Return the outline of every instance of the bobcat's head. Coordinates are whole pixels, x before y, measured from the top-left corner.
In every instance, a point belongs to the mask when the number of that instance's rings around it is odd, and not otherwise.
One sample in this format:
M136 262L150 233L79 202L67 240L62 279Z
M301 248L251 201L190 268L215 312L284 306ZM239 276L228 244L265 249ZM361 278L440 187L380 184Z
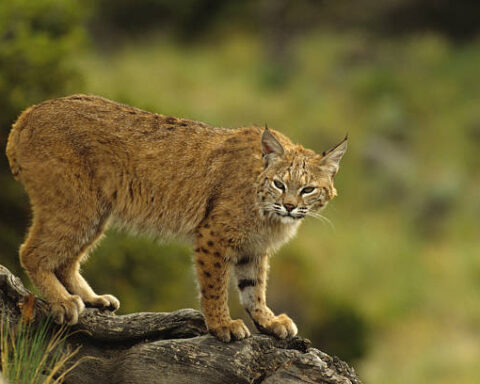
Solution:
M301 146L283 146L270 130L266 127L261 139L262 151L265 168L259 179L260 184L257 193L259 200L259 204L266 217L286 224L295 222L309 215L315 216L315 212L323 207L336 196L336 190L333 184L334 178L339 168L339 163L347 148L347 138L331 149L320 155Z

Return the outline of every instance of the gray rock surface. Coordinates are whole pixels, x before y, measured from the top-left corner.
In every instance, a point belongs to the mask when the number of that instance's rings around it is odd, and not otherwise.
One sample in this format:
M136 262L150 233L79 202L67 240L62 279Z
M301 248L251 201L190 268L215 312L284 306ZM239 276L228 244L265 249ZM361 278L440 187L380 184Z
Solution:
M68 338L66 348L71 349L81 347L71 364L82 358L81 362L67 377L65 384L96 384L100 383L135 384L173 383L178 384L244 384L299 384L303 383L362 384L355 372L344 362L311 347L309 341L298 337L288 340L278 340L270 336L257 334L242 341L225 344L207 334L202 313L192 309L184 309L170 313L138 313L119 316L88 307L81 316L78 324L72 328L73 335ZM21 315L21 306L30 292L24 288L23 283L0 264L0 312L5 312L11 321L18 321ZM41 299L35 298L35 321L42 321L48 314L48 305Z

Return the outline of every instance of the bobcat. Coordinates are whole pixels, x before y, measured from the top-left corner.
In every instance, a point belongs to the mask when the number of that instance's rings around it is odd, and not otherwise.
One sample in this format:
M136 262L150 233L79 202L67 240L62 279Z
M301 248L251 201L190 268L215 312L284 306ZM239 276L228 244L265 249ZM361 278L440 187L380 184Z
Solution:
M257 126L231 130L216 128L200 122L152 113L110 101L96 96L75 95L46 101L29 108L16 121L8 139L7 154L13 175L24 185L32 206L33 220L24 244L20 248L20 260L32 281L50 303L53 317L57 323L75 324L85 305L118 309L120 303L113 295L97 295L79 273L80 265L112 220L138 230L154 231L162 236L183 235L193 239L195 264L201 293L201 307L210 333L225 342L246 338L251 334L242 320L231 320L227 303L227 290L229 271L235 276L242 304L260 331L283 339L296 335L297 327L285 313L277 316L266 306L266 290L269 256L295 234L303 218L321 208L336 195L333 180L347 147L347 139L321 155L297 145L278 132Z

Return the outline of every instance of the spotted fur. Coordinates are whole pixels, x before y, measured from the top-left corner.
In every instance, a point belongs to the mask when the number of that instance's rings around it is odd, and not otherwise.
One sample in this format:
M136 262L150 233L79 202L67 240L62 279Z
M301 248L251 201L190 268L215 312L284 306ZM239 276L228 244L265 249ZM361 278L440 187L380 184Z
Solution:
M56 322L75 324L85 304L116 309L120 302L111 295L97 295L79 273L79 265L110 224L114 222L136 230L153 232L167 237L172 235L192 238L203 313L211 333L226 342L247 337L250 333L242 320L231 320L227 304L227 285L231 273L236 281L242 303L260 330L283 339L295 335L298 329L286 314L276 316L266 305L266 291L269 256L280 246L295 234L302 219L326 205L337 193L332 183L340 160L346 149L346 140L321 156L294 143L280 133L259 127L248 127L235 130L216 128L200 122L147 112L94 96L75 95L44 102L25 111L13 126L7 145L7 154L13 174L24 186L30 198L33 212L33 223L20 250L21 262L34 283L50 303Z

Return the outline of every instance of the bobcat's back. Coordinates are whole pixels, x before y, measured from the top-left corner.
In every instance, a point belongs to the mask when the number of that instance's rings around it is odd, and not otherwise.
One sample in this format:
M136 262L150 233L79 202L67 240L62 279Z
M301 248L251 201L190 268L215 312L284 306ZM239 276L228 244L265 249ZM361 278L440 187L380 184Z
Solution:
M98 199L97 205L108 208L109 214L119 222L141 229L159 231L163 234L191 234L208 211L209 204L220 194L231 194L234 201L240 201L234 195L245 195L245 188L253 185L261 169L259 141L262 129L256 127L233 130L216 128L200 122L152 113L94 96L76 95L47 101L25 111L15 124L10 134L7 151L12 173L22 181L34 206L58 206L61 198L71 200L66 191L74 185L79 207L85 205L84 199ZM254 205L253 201L245 202Z

